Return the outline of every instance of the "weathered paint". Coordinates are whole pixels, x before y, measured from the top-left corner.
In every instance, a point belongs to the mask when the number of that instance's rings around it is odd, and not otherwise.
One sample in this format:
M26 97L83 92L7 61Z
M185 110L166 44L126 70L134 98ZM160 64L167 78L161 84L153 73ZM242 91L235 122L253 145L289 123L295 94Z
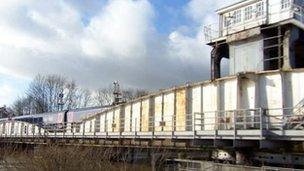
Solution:
M275 73L273 74L264 74L260 76L259 81L260 100L260 104L262 108L282 108L283 101L282 100L282 83L281 76L279 73ZM280 115L283 113L276 111L273 113L268 113L271 115Z
M148 132L149 130L149 110L150 112L149 103L149 99L145 99L147 100L143 100L142 103L142 111L141 126L141 131L144 132Z
M214 130L215 128L216 121L215 116L216 118L216 112L214 111L218 111L218 100L217 98L218 94L217 85L216 83L213 83L209 84L203 85L203 116L201 117L204 117L204 130Z
M291 73L288 73L284 76L286 76L285 80L285 84L284 89L285 87L285 93L287 96L285 102L285 107L293 107L298 105L299 103L299 102L303 101L304 97L304 89L303 87L304 73L300 72L295 72Z
M87 121L86 121L84 125L84 128L85 132L91 132L91 120Z
M192 92L192 114L194 118L195 116L195 130L200 130L202 129L202 125L201 125L203 122L201 114L202 112L202 86L195 86L197 87L193 87Z
M186 89L176 90L176 131L186 131L186 114L187 116L186 109L186 103L187 105L186 98Z
M132 106L132 129L133 133L135 131L140 131L140 114L141 102L136 102L138 103L134 103Z
M133 101L122 106L116 107L100 113L101 132L105 131L102 125L104 122L104 116L106 116L108 132L115 131L120 131L112 127L114 116L114 123L120 122L124 119L124 132L130 132L135 130L145 132L154 130L150 128L154 125L155 132L168 131L185 131L187 126L186 121L186 115L189 110L192 114L197 113L196 118L201 117L201 121L197 120L195 130L207 130L224 129L217 126L218 122L225 123L225 129L232 129L233 120L232 119L233 111L237 109L253 109L257 108L270 109L268 113L272 117L270 120L272 126L282 121L282 115L287 113L282 111L282 107L293 107L300 103L304 98L304 90L302 90L304 77L304 70L295 70L297 71L283 72L276 71L257 73L246 73L233 77L224 78L211 82L205 82L161 92L144 98ZM126 115L119 115L119 110L123 110ZM219 120L219 117L223 117L223 120ZM8 123L3 127L9 127ZM187 109L191 106L191 110ZM96 117L92 117L89 121ZM171 121L175 119L174 123Z
M112 125L114 132L120 132L120 109L118 108L119 109L115 109L114 112L114 121Z
M220 100L220 110L233 110L237 109L237 79L232 79L230 80L226 80L221 82L220 85L220 95L221 93Z
M230 65L229 67L230 75L234 75L240 72L250 72L262 71L264 68L263 57L264 59L263 48L263 40L262 36L257 38L247 39L248 40L234 42L230 44L229 45L229 54L230 60L229 58Z
M240 92L239 97L240 95L240 109L254 109L256 106L256 81L249 77L244 77L240 79L240 85L239 83Z
M130 105L126 105L125 110L124 125L124 131L127 132L131 132L131 103Z
M106 122L107 132L113 132L114 130L112 126L113 124L113 117L114 111L113 110L109 110L111 111L107 112L106 117Z
M163 120L164 124L163 129L165 131L172 131L172 127L174 120L173 121L174 117L173 119L174 113L174 92L167 94L164 95L164 107Z
M105 123L106 119L106 115L105 114L101 114L100 117L100 132L106 132L106 127Z
M238 87L237 84L237 79L232 79L230 80L225 80L220 83L220 101L219 103L220 107L220 111L227 111L236 110L237 108L238 95L237 92ZM218 113L218 123L221 123L221 128L230 129L232 129L233 125L233 119L234 113L232 112L220 112L222 113Z
M282 96L283 96L282 89L282 79L280 74L279 73L276 73L272 74L265 74L260 76L259 83L260 99L259 99L261 107L264 108L271 108L276 110L270 110L267 115L271 116L273 116L269 118L269 122L271 122L270 127L276 127L277 124L281 122L282 117L283 113L284 113L282 109L283 105L283 101Z
M155 112L154 120L155 124L154 122L155 127L155 131L162 131L162 126L160 125L163 120L162 117L162 95L158 95L160 96L156 96L155 99L155 110L154 108Z

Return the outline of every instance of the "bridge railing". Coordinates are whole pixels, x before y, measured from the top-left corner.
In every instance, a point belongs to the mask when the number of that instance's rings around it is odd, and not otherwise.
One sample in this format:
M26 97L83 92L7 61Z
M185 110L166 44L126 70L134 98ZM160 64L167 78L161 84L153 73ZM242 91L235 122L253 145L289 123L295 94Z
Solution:
M266 111L265 116L266 114L266 120L265 124L266 126L266 130L303 130L304 128L304 107L302 106L299 106L295 107L289 108L285 108L269 109L264 111Z
M194 121L193 119L194 126L194 130L239 130L258 129L262 129L263 127L262 120L263 122L263 110L261 109L248 109L244 110L232 110L222 111L210 112L198 113L194 113Z
M95 118L78 123L67 123L53 124L37 123L33 124L25 122L11 121L0 122L0 136L12 136L16 137L29 136L54 136L58 137L79 136L85 136L96 137L101 135L108 136L113 135L122 137L127 135L136 137L137 136L150 136L165 135L174 137L183 133L186 133L195 135L197 131L205 132L218 130L220 131L225 130L229 131L260 130L262 135L264 130L304 130L304 110L303 106L299 106L292 108L262 109L233 110L210 112L197 113L182 115L163 115L161 119L158 122L153 116L149 117L149 121L141 119L137 122L137 118L130 121L130 129L126 131L125 127L126 121L122 120L107 120L103 121L99 120L97 115Z

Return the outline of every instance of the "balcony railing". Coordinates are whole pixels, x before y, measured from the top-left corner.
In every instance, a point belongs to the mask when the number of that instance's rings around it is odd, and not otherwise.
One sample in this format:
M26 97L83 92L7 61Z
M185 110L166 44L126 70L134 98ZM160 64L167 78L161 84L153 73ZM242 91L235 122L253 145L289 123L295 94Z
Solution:
M246 21L243 17L241 21L241 22L234 23L235 17L233 16L229 16L226 20L226 24L222 23L210 24L204 26L203 28L204 34L204 38L206 43L210 43L215 42L224 38L228 35L236 33L241 31L259 26L271 22L271 24L277 22L282 21L280 20L292 19L292 18L301 22L302 23L304 23L304 7L296 4L295 3L291 3L287 6L290 6L283 9L281 8L281 4L275 4L267 7L267 8L272 9L280 9L276 11L267 11L265 6L263 11L262 14L264 15L260 15L261 13L255 10L254 11L252 15L252 19ZM244 17L244 14L241 16Z

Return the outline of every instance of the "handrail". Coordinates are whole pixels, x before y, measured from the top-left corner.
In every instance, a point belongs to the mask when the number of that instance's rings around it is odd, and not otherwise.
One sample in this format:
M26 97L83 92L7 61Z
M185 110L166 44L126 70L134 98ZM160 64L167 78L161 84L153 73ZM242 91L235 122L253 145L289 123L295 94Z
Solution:
M34 137L39 136L63 137L72 136L80 136L84 137L91 136L96 137L100 134L104 134L107 136L114 134L121 137L124 133L134 133L134 136L138 136L144 133L151 133L154 137L154 133L161 132L171 132L172 138L175 137L177 132L191 132L194 137L197 135L197 131L224 130L234 131L235 138L238 130L261 130L261 139L263 136L263 130L290 130L299 129L304 130L304 113L298 114L294 112L300 109L303 111L304 107L294 107L292 108L283 108L265 109L261 108L251 109L243 109L222 111L218 111L198 113L196 112L187 114L180 116L176 116L172 114L168 115L164 115L158 120L151 116L148 117L144 126L142 118L136 118L130 121L129 130L125 130L125 122L121 117L118 123L114 120L89 120L77 123L73 122L60 123L56 124L36 123L30 123L12 120L2 121L0 123L0 135L19 137L17 136L30 136Z

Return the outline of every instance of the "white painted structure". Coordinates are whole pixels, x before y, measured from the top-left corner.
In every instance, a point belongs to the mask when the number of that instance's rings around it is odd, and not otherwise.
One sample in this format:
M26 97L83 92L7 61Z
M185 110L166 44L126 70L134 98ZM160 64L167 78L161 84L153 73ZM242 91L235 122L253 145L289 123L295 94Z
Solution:
M304 70L302 69L287 71L270 71L255 73L246 73L228 77L222 78L212 82L208 81L162 91L113 108L87 119L82 123L85 125L96 118L100 116L100 125L107 127L107 131L101 130L96 133L111 135L111 133L119 132L119 135L132 135L136 134L151 135L153 134L166 135L166 132L183 135L193 131L200 131L205 132L217 130L231 130L236 129L245 130L250 128L251 130L270 129L283 129L292 117L299 117L304 120L304 114L302 111L304 103L304 92L298 87L303 87ZM185 101L181 105L177 102L181 91L185 91L192 96L182 96ZM113 115L119 110L125 110L124 114L116 115L119 121L114 122ZM113 131L112 124L122 124L118 127L124 128L119 131ZM179 114L177 108L181 107L187 110ZM181 116L184 120L178 120ZM155 103L148 103L151 101ZM141 105L144 103L148 105ZM152 122L153 125L148 124Z
M270 25L275 24L281 22L288 23L292 23L298 25L303 28L304 16L304 12L303 7L304 3L303 0L243 0L243 1L218 10L217 13L219 16L219 23L215 24L207 25L205 28L205 36L207 43L209 43L227 39L227 36L231 35L235 33L239 32L264 25Z
M304 1L298 0L247 0L219 10L221 36L217 39L228 39L230 52L232 74L230 76L182 86L160 91L128 102L124 104L116 105L82 120L80 123L67 123L68 126L57 131L45 130L47 136L110 138L142 138L149 139L153 138L204 139L262 140L268 139L295 140L304 141L304 69L261 71L259 63L262 57L260 50L263 39L259 36L260 30L255 28L260 25L286 21L295 22L299 20L294 15L297 11L294 5ZM16 132L14 123L3 121L0 125L0 135L5 136L12 136ZM33 133L39 137L38 125L29 124L25 127L16 127L21 130L27 129L26 133ZM244 35L236 33L251 28L253 29ZM236 40L238 35L246 37L240 40ZM224 31L227 27L233 27L233 30ZM234 18L233 22L228 22L227 18ZM248 35L255 39L245 40ZM252 70L256 72L246 72Z
M270 71L255 73L246 73L210 81L201 82L158 92L112 108L90 117L72 128L68 127L54 130L45 130L38 125L14 121L6 121L0 122L0 136L30 136L73 137L118 138L176 138L189 139L193 138L212 139L216 138L229 139L253 139L258 140L266 138L269 139L274 138L296 140L304 140L304 90L301 89L304 87L304 69L287 71ZM276 137L271 137L271 135L276 135Z

